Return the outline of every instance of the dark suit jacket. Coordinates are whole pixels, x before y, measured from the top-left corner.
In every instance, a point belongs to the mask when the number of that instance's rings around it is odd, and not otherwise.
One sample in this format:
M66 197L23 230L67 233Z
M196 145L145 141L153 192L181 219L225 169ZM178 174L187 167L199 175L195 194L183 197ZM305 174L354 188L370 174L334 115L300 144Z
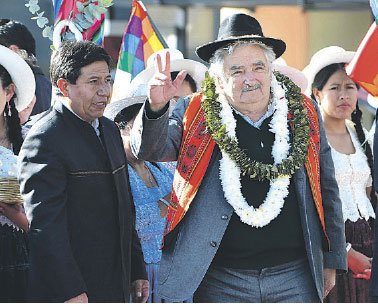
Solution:
M30 226L30 251L29 300L36 302L61 302L86 292L90 302L114 302L129 301L129 287L131 282L137 279L146 279L145 267L139 240L135 230L135 212L129 184L126 159L119 131L113 122L103 117L99 119L103 145L91 125L78 118L58 101L51 111L40 119L32 128L26 138L20 154L20 169L19 176L21 189Z
M373 147L374 163L374 187L376 192L378 192L378 126L377 122L378 116L378 108L376 114L375 119L376 125L375 130Z
M378 221L378 217L377 208L376 209L375 234L374 241L374 249L372 267L371 277L370 284L370 294L375 297L378 297ZM377 119L378 111L377 109L376 118L376 127L374 137L373 151L374 157L374 188L377 193L378 191L378 128ZM378 298L375 299L377 302Z

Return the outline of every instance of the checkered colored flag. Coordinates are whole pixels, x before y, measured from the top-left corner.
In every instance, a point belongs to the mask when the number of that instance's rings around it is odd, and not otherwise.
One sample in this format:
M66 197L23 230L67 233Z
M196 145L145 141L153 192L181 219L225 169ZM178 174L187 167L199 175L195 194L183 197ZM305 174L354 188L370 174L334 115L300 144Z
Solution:
M145 7L141 1L133 0L133 5L131 15L125 31L120 51L113 89L113 93L112 100L118 100L124 98L128 90L128 85L135 77L139 73L145 69L147 61L150 55L157 51L168 47L166 43L149 16Z

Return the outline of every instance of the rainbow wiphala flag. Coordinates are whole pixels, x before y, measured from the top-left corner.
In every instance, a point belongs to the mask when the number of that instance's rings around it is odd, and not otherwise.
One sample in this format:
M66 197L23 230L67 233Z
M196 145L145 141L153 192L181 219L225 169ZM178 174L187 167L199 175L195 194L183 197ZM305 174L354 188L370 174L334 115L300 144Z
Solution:
M167 45L155 26L148 14L145 7L141 1L133 0L133 6L131 15L123 37L123 41L121 46L113 90L113 101L123 97L127 89L128 85L136 75L145 69L147 61L150 55L159 50L167 47Z

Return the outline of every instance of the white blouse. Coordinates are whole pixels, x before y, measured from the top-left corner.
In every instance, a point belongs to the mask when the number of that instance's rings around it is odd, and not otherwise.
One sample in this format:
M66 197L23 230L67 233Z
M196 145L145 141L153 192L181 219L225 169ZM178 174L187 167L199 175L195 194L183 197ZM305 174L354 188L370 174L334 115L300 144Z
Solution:
M370 169L367 160L367 158L358 140L355 129L352 123L347 122L346 125L356 151L354 154L344 154L337 152L331 145L332 156L335 169L335 176L338 184L343 213L344 222L349 219L350 221L355 222L360 218L367 220L370 218L375 218L375 214L370 201L366 193L366 188L372 186L372 181Z

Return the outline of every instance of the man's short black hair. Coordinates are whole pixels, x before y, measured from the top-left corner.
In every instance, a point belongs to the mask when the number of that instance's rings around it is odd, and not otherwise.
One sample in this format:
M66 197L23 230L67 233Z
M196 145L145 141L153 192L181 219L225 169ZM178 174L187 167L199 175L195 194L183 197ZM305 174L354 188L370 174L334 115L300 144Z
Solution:
M35 40L31 33L25 25L17 21L3 18L5 19L0 19L0 44L8 47L11 45L15 45L19 47L19 49L24 49L28 54L28 56L36 56L36 45Z
M112 67L112 60L108 53L100 46L90 41L82 41L78 42L74 41L64 41L58 49L53 54L51 58L50 69L50 76L53 86L57 87L57 81L61 78L66 80L72 84L76 84L76 82L81 73L81 68L89 65L95 62L102 61L106 62L110 71Z

